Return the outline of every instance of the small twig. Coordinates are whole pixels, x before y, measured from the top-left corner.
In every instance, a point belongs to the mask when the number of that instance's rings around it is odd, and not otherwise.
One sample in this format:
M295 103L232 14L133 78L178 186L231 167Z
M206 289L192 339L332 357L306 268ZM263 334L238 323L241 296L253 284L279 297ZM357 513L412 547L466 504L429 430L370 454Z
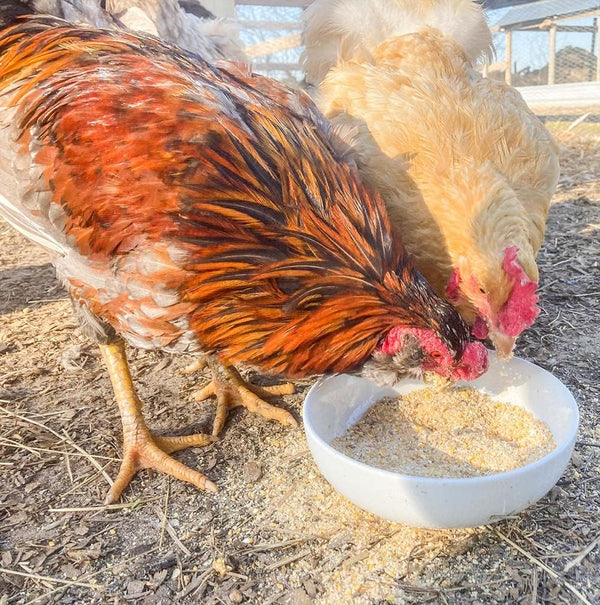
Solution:
M164 540L164 536L166 529L167 517L168 503L170 495L170 481L167 481L167 487L163 509L163 517L161 525L161 531L159 541L159 546L162 547Z
M494 532L503 540L523 555L533 563L550 575L560 586L561 584L576 596L580 601L586 605L592 605L585 595L569 582L560 576L560 574L545 564L513 541L494 527Z
M116 510L128 508L133 509L144 503L149 502L149 500L145 501L137 498L134 502L130 503L111 504L107 505L87 507L61 508L52 508L48 509L48 512L58 513L73 512L88 512L97 511Z
M465 583L458 586L443 588L443 592L449 593L460 592L466 590L471 590L481 588L481 585L473 583ZM487 587L505 583L504 579L500 580L496 580L486 581L486 585ZM393 586L396 584L392 582L389 584Z
M36 597L31 600L26 602L25 605L31 605L36 602L46 598L58 592L63 591L69 588L69 586L62 585L49 591L40 596Z
M300 559L310 554L311 553L310 549L306 548L298 553L287 557L282 558L264 567L265 571L271 571Z
M90 456L98 460L104 460L112 462L120 462L119 458L98 455L84 454L77 452L66 452L61 450L28 446L8 438L0 438L0 444L18 449L24 449L37 455L39 453L50 453L62 456L67 455L81 457L86 457Z
M565 565L563 570L565 574L566 573L576 566L581 563L586 556L597 546L600 544L600 536L599 536L594 540L584 549L583 549L579 555Z
M534 567L532 571L532 578L531 582L532 586L531 605L537 605L538 599L538 585L539 581L538 576L538 568Z
M2 411L13 417L17 418L27 423L32 424L49 432L57 437L62 442L66 442L77 450L87 458L100 472L104 476L108 483L112 486L113 482L109 475L104 470L96 460L88 453L74 442L65 430L63 430L65 436L60 435L59 433L42 423L30 419L15 413L1 406L0 407L0 411Z
M64 415L64 410L55 410L57 411L37 412L32 412L34 411L29 412L30 415L36 417L43 418L51 416L60 416ZM78 408L74 408L74 411L78 412L87 409L84 407L80 407ZM75 389L69 389L64 392L68 392Z
M73 585L98 590L103 590L104 586L93 584L72 580L68 580L46 576L39 575L31 573L21 572L14 570L4 568L0 568L0 573L11 575L15 575L24 577L35 580L69 585Z
M421 585L414 585L407 582L398 582L397 587L404 591L408 593L422 594L431 593L438 595L442 594L441 593L441 589L437 587Z
M540 287L537 289L537 293L538 293L549 287L559 281L558 279L555 279L551 281L544 284Z
M204 572L193 579L185 588L175 595L174 601L178 602L182 599L187 596L193 591L200 588L206 583L207 583L210 576L213 572L211 567Z
M341 561L339 565L349 566L354 564L368 557L373 549L381 544L385 540L387 540L395 536L401 530L395 530L377 538L366 545L366 548L362 549L358 552L351 554L345 559Z
M70 457L68 453L66 453L64 459L70 481L72 485L74 484L74 480L70 462Z
M151 554L160 549L154 548L114 564L112 568L113 571L123 565L144 556ZM40 600L44 599L61 590L64 590L70 586L61 586L35 598L27 602L25 605L31 605ZM81 579L90 579L106 571L106 567L102 567L101 569L93 573L82 576ZM102 585L97 588L103 589Z
M589 292L577 294L569 294L570 297L575 298L580 298L600 295L600 291L591 291L593 292Z
M566 132L568 132L575 128L589 117L590 113L589 111L581 116L573 122L567 127Z
M559 310L556 316L553 320L548 323L548 327L551 327L561 318L562 312L563 311Z
M295 453L285 457L284 460L287 462L292 462L299 459L306 457L310 452L309 448L305 448Z
M114 483L112 479L100 464L86 451L77 444L70 436L64 428L63 433L68 443L88 459L93 466L99 471L106 480L111 487Z
M159 519L164 525L166 531L172 539L176 545L182 552L188 556L192 555L191 551L181 542L172 526L169 522L166 516L161 509L154 505L153 508Z
M77 490L91 482L96 480L100 473L98 471L94 471L82 481L77 484L73 485L70 489L65 492L61 494L61 498L63 498L67 495ZM107 468L112 462L107 462L103 468Z
M44 424L30 419L24 416L15 413L1 406L0 407L0 411L1 411L11 416L19 419L27 423L32 424L49 432L56 436L59 440L64 441L64 438L60 434ZM10 403L3 400L1 402Z
M238 554L243 554L260 552L264 552L275 549L284 548L291 546L295 546L318 538L313 537L307 537L305 538L301 538L282 541L277 542L273 543L260 543L241 550Z
M577 441L576 444L579 445L587 446L592 447L600 447L600 442L581 441Z
M587 484L587 483L600 480L600 474L596 474L596 475L589 477L583 480L582 480L580 484L583 485Z
M326 540L331 538L334 534L335 530L330 531L319 535L313 534L307 534L279 526L275 527L268 525L257 523L255 527L258 529L264 530L269 532L295 536L299 539L306 540L315 540L319 539Z
M64 302L70 300L69 298L58 298L54 299L49 299L29 300L27 302L28 304L49 303L60 302Z
M285 591L279 591L264 601L262 605L272 605L278 600L285 594Z
M347 558L342 562L344 566L351 566L361 561L370 556L370 551L367 549L363 549L352 555Z
M10 439L0 438L0 445L3 445L17 449L23 449L35 455L38 459L42 458L41 454L34 448L21 444Z

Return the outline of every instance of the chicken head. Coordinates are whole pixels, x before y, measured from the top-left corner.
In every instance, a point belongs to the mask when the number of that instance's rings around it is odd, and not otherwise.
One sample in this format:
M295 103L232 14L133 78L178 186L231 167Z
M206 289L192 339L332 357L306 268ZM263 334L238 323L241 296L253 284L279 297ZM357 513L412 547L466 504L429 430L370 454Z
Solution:
M479 342L469 342L462 347L462 355L457 355L455 348L454 337L458 340L458 334L454 334L448 339L431 329L421 329L402 326L398 326L391 329L382 341L379 347L373 354L373 359L367 363L362 373L380 384L392 385L400 379L406 377L420 378L425 374L431 373L452 381L476 379L486 371L488 366L488 356L486 348Z
M475 313L472 325L472 335L479 339L489 338L502 359L510 356L516 339L522 332L533 324L539 313L537 290L537 269L535 262L529 263L519 258L520 248L516 244L505 248L494 271L478 271L474 268L477 263L471 261L465 256L460 257L446 287L446 297L458 306L471 305ZM527 257L526 251L522 256Z

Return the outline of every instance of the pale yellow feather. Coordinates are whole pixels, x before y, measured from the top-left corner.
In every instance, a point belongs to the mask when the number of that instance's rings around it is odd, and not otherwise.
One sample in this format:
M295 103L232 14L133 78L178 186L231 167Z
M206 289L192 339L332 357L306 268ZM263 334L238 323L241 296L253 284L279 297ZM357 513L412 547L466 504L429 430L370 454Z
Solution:
M475 69L472 58L453 36L430 26L413 33L392 36L369 48L369 60L343 59L330 68L319 89L319 101L323 111L340 131L352 132L351 141L363 178L382 193L394 221L399 225L405 244L415 257L418 267L441 294L453 269L462 263L488 293L493 312L498 310L509 296L510 284L501 268L504 249L515 244L519 247L519 261L532 281L539 279L535 258L542 242L550 199L557 183L558 170L557 147L539 119L532 114L516 90L502 83L482 77ZM417 4L430 10L433 5L477 5L465 0L429 0ZM475 317L475 304L468 299L458 306L468 321ZM312 6L315 14L333 0L318 1ZM310 21L306 39L311 41L322 26L311 32ZM336 0L338 13L346 1ZM311 46L307 47L307 62L311 63Z

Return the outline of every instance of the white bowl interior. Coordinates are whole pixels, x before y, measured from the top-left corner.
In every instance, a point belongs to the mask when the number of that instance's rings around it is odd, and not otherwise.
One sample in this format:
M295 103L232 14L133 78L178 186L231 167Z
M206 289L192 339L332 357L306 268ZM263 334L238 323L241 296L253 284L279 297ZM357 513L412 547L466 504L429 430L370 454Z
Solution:
M425 386L420 381L403 381L392 389L379 387L366 379L345 375L324 378L309 391L304 404L304 425L310 449L322 473L335 488L359 506L385 518L415 526L435 528L468 527L487 523L522 510L543 496L557 481L568 464L575 441L578 423L578 408L570 392L558 379L538 366L517 358L500 363L491 352L489 370L485 375L469 384L496 399L524 407L537 418L547 423L554 437L557 448L540 460L512 471L481 477L458 479L435 478L410 476L370 467L346 456L329 445L334 438L340 436L351 426L356 423L373 404L386 396L406 393Z

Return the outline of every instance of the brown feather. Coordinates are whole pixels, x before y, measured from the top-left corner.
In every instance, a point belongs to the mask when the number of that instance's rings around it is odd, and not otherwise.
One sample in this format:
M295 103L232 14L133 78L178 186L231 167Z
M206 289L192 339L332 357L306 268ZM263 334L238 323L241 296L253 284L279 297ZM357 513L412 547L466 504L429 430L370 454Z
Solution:
M37 18L21 22L0 35L0 81L9 108L15 108L20 154L31 154L35 164L42 166L45 186L65 216L65 227L57 234L102 280L119 284L119 295L67 273L74 296L125 336L163 347L191 330L197 350L217 352L229 362L249 362L268 370L296 375L353 369L364 362L390 327L401 325L436 329L460 357L469 333L455 311L432 292L422 277L414 271L397 235L393 234L382 200L362 185L353 166L342 157L341 146L307 97L259 76L216 68L152 38L69 26L58 20ZM176 293L177 303L155 303L166 290ZM144 262L159 263L163 269L144 269Z

